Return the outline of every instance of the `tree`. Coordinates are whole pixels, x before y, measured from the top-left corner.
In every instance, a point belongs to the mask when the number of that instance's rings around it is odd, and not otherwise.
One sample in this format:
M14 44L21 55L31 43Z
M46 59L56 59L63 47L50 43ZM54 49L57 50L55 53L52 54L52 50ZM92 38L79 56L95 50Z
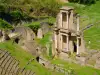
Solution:
M6 30L12 29L13 28L9 23L4 20L0 19L0 28L2 32L3 36L3 41L9 39L9 37L6 32Z

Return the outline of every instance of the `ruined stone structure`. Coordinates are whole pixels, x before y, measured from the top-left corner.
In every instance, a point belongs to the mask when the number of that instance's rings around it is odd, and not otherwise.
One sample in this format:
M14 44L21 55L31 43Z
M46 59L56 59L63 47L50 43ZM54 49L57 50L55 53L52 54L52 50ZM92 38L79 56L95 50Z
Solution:
M54 29L54 51L53 49L54 54L64 56L65 54L66 56L69 51L71 53L76 52L76 54L80 54L84 52L85 52L85 47L84 43L83 36L82 32L80 31L79 24L79 15L75 15L73 12L74 8L72 7L63 7L60 9L60 13L57 15L57 19Z
M11 55L8 51L4 50L1 50L0 48L0 75L35 75L35 72L31 71L32 70L28 70L25 68L20 68L19 64L21 63L13 57Z

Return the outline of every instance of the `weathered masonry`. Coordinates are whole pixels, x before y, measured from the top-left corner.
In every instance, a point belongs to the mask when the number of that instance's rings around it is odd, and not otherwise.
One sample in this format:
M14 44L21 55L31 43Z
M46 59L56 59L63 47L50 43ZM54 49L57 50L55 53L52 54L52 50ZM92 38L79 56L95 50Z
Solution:
M54 51L53 49L54 54L65 54L69 52L74 53L72 52L76 52L76 54L81 54L79 53L85 52L85 47L84 43L83 36L82 32L80 31L79 24L79 15L73 13L74 8L70 7L63 7L60 9L60 13L58 13L57 18L57 19L54 29Z

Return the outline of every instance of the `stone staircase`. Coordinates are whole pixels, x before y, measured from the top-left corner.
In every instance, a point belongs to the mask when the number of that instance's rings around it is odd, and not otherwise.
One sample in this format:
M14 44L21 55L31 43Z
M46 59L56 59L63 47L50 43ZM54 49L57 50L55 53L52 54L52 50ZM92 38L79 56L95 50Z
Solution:
M35 75L35 73L34 72L30 70L29 70L24 69L26 68L22 69L19 67L19 61L18 61L14 58L11 56L9 52L4 50L0 50L0 75Z

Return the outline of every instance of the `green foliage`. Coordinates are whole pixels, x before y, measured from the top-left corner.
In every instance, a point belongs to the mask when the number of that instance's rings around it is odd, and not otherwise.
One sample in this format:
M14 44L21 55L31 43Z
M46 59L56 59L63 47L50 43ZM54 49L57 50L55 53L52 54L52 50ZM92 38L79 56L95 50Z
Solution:
M54 23L55 22L55 18L51 17L47 17L46 19L41 20L30 23L25 25L26 26L30 27L36 34L37 32L37 30L41 27L41 23L46 22L44 23L48 23L51 27ZM39 18L38 17L38 19L39 19Z
M51 16L49 15L54 16L56 16L57 12L58 14L59 8L63 5L55 0L17 0L19 1L11 0L7 1L9 0L5 0L5 2L1 1L1 5L2 3L5 8L5 4L7 9L8 8L10 7L11 8L15 8L20 10L23 11L23 12L28 14L29 15L32 13L33 14L32 17L34 14L38 16L42 15L45 16L43 15L47 16L45 15ZM6 5L7 3L8 5Z
M48 18L43 22L47 22L49 25L53 25L55 23L56 19L54 17L50 17Z
M42 39L40 39L39 44L41 44L43 46L47 46L45 45L50 43L50 41L51 33L49 31L47 34L46 33Z
M40 27L40 22L34 22L24 25L27 26L31 28L36 34L37 32L37 31Z
M91 4L96 3L97 0L68 0L71 2L75 2L83 4Z
M5 29L5 30L14 28L7 22L1 19L0 20L0 29Z
M51 15L55 16L59 10L59 9L61 6L62 5L55 0L38 0L38 3L36 3L40 5L37 5L41 7L38 9L44 9L41 11L47 12L49 16L50 15Z
M22 19L23 15L20 11L16 10L18 11L12 11L10 12L11 16L15 19Z
M52 61L53 64L57 64L64 65L62 66L68 70L72 69L72 73L73 73L75 73L70 75L100 75L100 70L92 68L93 67L83 66L82 66L78 64L72 63L74 62L69 62L58 59L56 59ZM73 71L74 69L74 72Z

